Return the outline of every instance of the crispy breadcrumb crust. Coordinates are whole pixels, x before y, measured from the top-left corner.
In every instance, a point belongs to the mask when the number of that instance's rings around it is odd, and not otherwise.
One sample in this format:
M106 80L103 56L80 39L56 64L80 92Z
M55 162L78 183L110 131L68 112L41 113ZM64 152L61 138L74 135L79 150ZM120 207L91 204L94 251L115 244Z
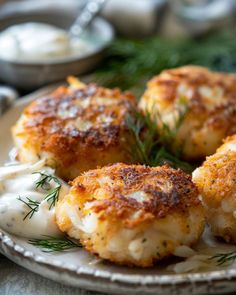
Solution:
M200 168L204 173L204 177L198 177L198 187L202 190L204 190L204 194L210 195L209 201L213 207L221 202L223 198L226 198L233 193L236 193L236 152L231 150L226 149L225 144L232 142L236 143L236 135L224 139L224 144L220 147L214 155L209 156ZM201 183L199 182L201 178Z
M178 212L182 214L187 214L189 206L201 206L198 196L198 191L196 187L191 181L191 177L180 170L173 169L168 166L154 167L147 167L140 165L127 165L120 163L105 167L87 172L75 179L72 184L73 186L72 193L78 194L82 197L78 199L82 207L84 202L97 200L97 204L92 207L96 213L101 213L99 218L107 218L110 214L115 218L120 218L126 227L130 227L135 226L145 220L151 220L164 217L171 213ZM150 196L149 200L141 203L132 198L126 197L135 191L141 191ZM105 177L111 178L112 185L102 185L96 180ZM135 219L129 217L139 210L139 216ZM99 190L102 190L103 198L100 200L100 196Z
M204 67L190 66L186 66L178 68L163 71L160 75L153 77L148 83L147 88L140 102L140 107L142 110L152 112L158 109L164 121L167 117L175 112L179 99L184 98L187 102L187 113L183 122L176 136L176 140L172 147L174 151L178 148L182 149L183 157L188 160L202 160L208 155L212 154L220 146L222 139L229 135L236 133L236 74L213 72Z
M204 210L198 195L198 190L191 180L191 177L180 170L173 169L168 166L154 167L147 167L139 165L129 165L118 163L105 167L85 172L74 180L69 194L59 201L56 207L56 218L59 228L73 238L79 239L83 246L90 252L117 264L132 266L147 267L153 266L156 262L166 257L174 255L175 249L182 245L190 246L196 242L203 232L205 221ZM141 249L140 256L136 257L136 249Z
M19 154L19 159L24 162L28 162L27 155L27 149L40 158L46 155L54 160L49 162L56 166L59 175L66 179L72 179L82 172L91 168L119 161L127 162L131 161L125 150L125 146L128 136L125 124L125 118L137 104L132 94L127 92L123 93L118 89L108 89L92 84L86 85L72 77L69 80L71 86L62 86L49 95L40 98L31 103L24 111L22 116L16 125L13 129L13 135ZM18 145L18 138L24 143ZM26 156L22 151L26 151Z
M207 218L214 235L222 238L227 242L232 242L236 243L236 217L233 215L236 208L236 135L225 138L223 145L217 149L216 153L208 157L201 167L197 169L193 174L193 180L196 184L202 196L203 202L207 209ZM232 150L230 144L234 146Z

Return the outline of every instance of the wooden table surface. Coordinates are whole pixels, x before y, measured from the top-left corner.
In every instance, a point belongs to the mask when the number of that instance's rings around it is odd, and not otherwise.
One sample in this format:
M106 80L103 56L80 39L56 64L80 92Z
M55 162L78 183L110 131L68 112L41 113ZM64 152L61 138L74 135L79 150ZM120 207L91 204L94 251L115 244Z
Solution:
M42 277L27 270L17 265L6 258L0 254L0 295L93 295L98 294L102 295L102 293L94 292L90 292L85 290L69 287L52 281Z

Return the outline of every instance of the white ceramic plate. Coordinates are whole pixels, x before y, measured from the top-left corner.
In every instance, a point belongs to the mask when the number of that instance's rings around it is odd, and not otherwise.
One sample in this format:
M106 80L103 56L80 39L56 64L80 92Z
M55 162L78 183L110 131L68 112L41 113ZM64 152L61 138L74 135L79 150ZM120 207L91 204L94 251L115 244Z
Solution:
M106 262L94 263L96 258L82 249L56 254L43 253L38 249L28 244L26 240L8 234L0 229L0 252L16 263L26 268L43 276L72 286L110 293L123 294L153 294L157 295L162 294L216 294L236 291L236 268L232 266L226 269L207 272L196 273L174 274L166 271L164 266L147 269L130 268L113 265ZM30 101L52 89L47 89L37 92L17 102L4 116L0 118L0 165L8 160L8 153L12 146L10 130L11 127L19 116L22 110Z

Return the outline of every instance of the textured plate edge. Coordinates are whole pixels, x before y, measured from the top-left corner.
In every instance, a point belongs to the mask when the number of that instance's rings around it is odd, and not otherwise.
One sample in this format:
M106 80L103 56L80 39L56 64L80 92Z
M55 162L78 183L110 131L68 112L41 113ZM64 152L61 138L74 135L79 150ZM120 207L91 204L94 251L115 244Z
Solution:
M24 260L31 264L35 264L41 267L45 267L49 270L58 273L65 272L68 276L72 275L78 278L86 281L91 284L91 278L99 280L100 284L104 283L109 284L117 284L117 288L122 288L116 291L114 290L107 289L108 285L100 288L103 291L119 293L123 287L128 289L136 287L139 288L146 287L151 288L153 292L158 295L157 290L158 288L163 293L163 288L168 287L173 290L177 287L192 286L190 290L194 291L195 288L192 288L196 284L206 285L206 288L204 292L211 290L211 285L214 283L222 283L231 281L232 283L236 281L236 268L232 269L223 270L200 273L179 274L161 275L138 275L136 274L132 275L117 273L111 273L107 271L97 270L92 271L92 270L82 266L78 268L72 267L74 266L69 267L65 265L58 265L58 261L52 261L50 262L46 261L44 257L35 254L18 245L11 239L9 235L0 229L0 252L7 257L20 265L24 265L12 259L11 255L8 255L7 251L15 253L20 260ZM52 85L46 86L28 95L22 97L13 104L12 108L18 107L22 107L40 96L47 94L63 83L58 83ZM80 284L71 284L64 280L63 283L74 286L80 286ZM82 287L89 289L96 290L92 285L90 289L86 284ZM33 270L29 267L28 269L41 275L47 276L37 271ZM170 294L183 294L175 291ZM7 111L0 119L7 115ZM199 294L194 292L192 294Z
M110 273L106 271L96 270L89 270L83 266L76 268L67 266L62 264L59 266L57 261L47 261L44 257L37 255L14 242L7 233L0 230L0 246L2 254L16 262L8 253L13 252L21 260L27 261L30 264L36 264L50 271L57 273L64 273L69 276L73 275L74 277L79 279L78 284L71 284L66 281L62 281L65 283L73 286L89 287L94 290L99 288L101 291L107 290L108 285L115 283L117 288L126 288L127 291L134 288L140 288L139 292L143 292L145 288L151 289L157 294L157 290L163 290L167 288L171 288L182 287L180 288L190 287L194 294L199 294L194 292L193 286L196 284L197 289L197 283L206 285L204 292L212 290L212 291L216 291L211 288L211 283L223 283L230 280L235 282L236 278L236 269L223 270L204 273L197 273L173 275L148 275L144 277L143 275L125 275L117 273ZM95 284L98 279L101 286L104 282L107 286L94 288L93 284ZM35 269L32 271L47 277L47 274L43 274ZM91 285L91 278L96 279ZM81 280L84 280L83 284L81 284ZM117 289L117 293L121 289Z

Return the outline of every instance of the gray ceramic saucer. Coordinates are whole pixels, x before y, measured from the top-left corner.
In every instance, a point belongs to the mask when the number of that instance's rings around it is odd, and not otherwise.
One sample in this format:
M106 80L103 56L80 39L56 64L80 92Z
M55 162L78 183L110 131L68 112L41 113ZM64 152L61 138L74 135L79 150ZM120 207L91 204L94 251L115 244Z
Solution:
M30 90L36 89L43 85L62 80L71 75L77 75L87 73L96 67L96 66L103 58L105 50L114 38L114 32L112 26L104 19L98 16L93 22L87 32L96 45L94 51L83 56L80 55L71 57L61 58L57 60L49 61L28 62L20 61L9 61L0 59L0 80L19 89ZM34 21L39 22L44 22L67 29L69 24L74 20L67 15L61 16L61 14L49 13L43 12L43 13L32 15L32 14L1 17L0 22L0 31L11 25L26 22L30 22Z

